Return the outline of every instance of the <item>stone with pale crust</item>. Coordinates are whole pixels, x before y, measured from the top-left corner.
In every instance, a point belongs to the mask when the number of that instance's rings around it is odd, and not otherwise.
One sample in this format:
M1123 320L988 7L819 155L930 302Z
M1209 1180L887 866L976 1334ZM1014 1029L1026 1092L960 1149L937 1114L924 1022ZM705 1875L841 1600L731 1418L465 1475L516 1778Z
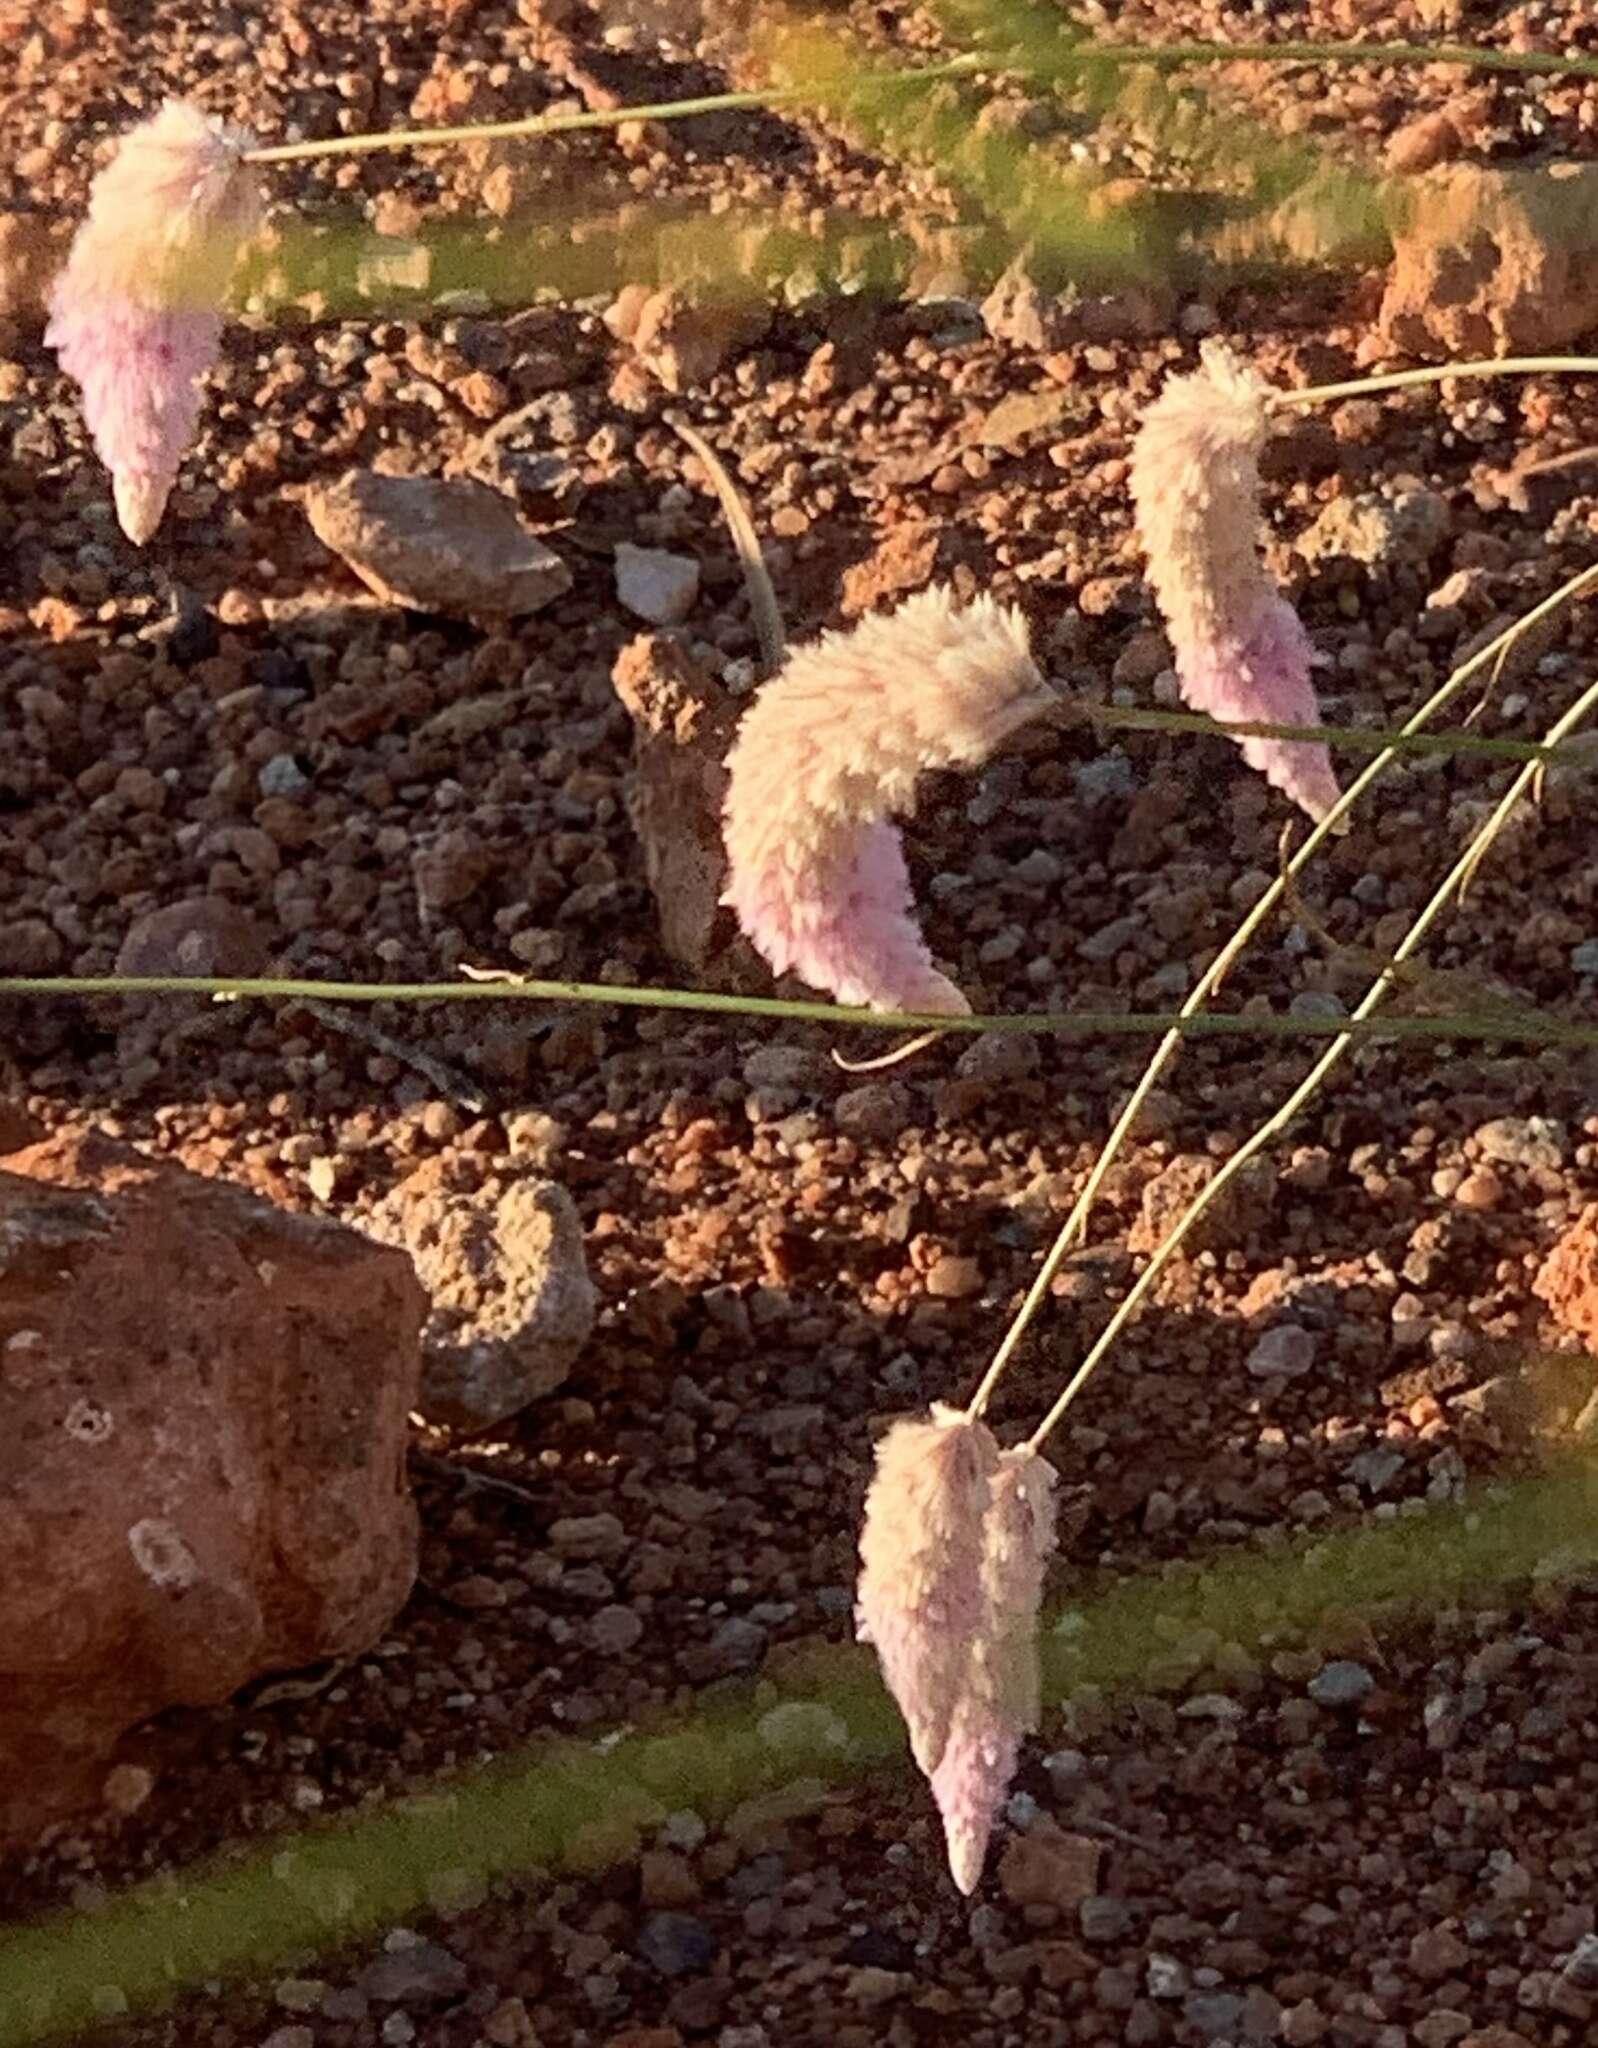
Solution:
M376 1639L407 1596L415 1571L417 1522L405 1481L406 1419L415 1401L425 1297L408 1258L327 1221L283 1213L244 1192L91 1135L62 1134L0 1159L0 1798L0 1845L25 1845L48 1823L94 1801L120 1735L168 1706L218 1704L255 1676L357 1651Z

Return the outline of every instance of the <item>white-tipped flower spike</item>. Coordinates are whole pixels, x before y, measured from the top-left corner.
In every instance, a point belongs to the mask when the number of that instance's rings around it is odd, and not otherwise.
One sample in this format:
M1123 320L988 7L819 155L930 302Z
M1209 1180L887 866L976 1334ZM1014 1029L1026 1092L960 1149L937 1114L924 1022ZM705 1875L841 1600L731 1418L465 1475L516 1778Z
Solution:
M130 130L92 184L89 210L53 293L46 339L82 392L85 417L98 452L111 474L119 523L138 546L153 536L198 420L200 379L215 360L222 330L222 302L240 247L259 223L262 203L253 177L241 160L254 138L208 117L184 101L167 101L156 115Z
M1218 342L1204 344L1200 371L1171 379L1146 413L1132 449L1131 484L1151 583L1170 630L1181 692L1190 705L1220 720L1318 725L1319 711L1310 676L1312 649L1299 619L1271 582L1259 557L1259 455L1266 439L1269 384ZM1328 751L1316 743L1249 736L1239 741L1245 760L1318 822L1340 796Z
M925 769L975 765L1053 699L1031 657L1024 619L984 595L962 610L945 589L913 595L896 609L795 650L745 714L729 758L730 784L725 811L730 903L744 932L776 973L791 971L845 1003L937 1014L967 1013L966 998L936 967L917 924L900 838L890 819L913 810L916 780Z
M943 1753L956 1707L967 1684L971 1646L982 1630L989 1600L984 1581L984 1546L991 1480L999 1468L999 1450L985 1424L935 1403L928 1421L899 1421L876 1447L876 1471L865 1501L856 1615L859 1635L874 1646L887 1684L905 1720L916 1763L930 1775Z
M966 1677L943 1751L929 1777L943 1821L950 1871L959 1890L969 1896L980 1879L993 1825L1013 1779L1022 1740L1037 1724L1041 1712L1037 1630L1045 1568L1055 1542L1055 1471L1040 1455L1024 1447L1002 1453L992 1481L984 1529L982 1626L971 1645Z

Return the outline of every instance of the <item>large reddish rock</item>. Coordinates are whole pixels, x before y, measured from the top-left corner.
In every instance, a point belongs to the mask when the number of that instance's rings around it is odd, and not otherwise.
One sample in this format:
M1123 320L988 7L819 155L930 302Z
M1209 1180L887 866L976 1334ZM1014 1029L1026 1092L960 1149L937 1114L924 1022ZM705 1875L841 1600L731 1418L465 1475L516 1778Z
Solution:
M124 1730L166 1706L216 1704L256 1675L358 1650L376 1637L406 1597L414 1575L417 1525L405 1482L406 1417L415 1403L425 1295L406 1256L323 1220L286 1214L233 1187L154 1162L100 1137L67 1134L0 1158L0 1799L0 1842L14 1846L96 1796L105 1761Z
M1591 1350L1598 1351L1598 1204L1589 1206L1552 1247L1534 1282L1534 1291L1547 1305L1560 1327L1582 1338Z
M1420 358L1474 357L1564 349L1598 326L1598 165L1566 162L1537 168L1500 170L1461 164L1438 170L1405 186L1395 230L1393 262L1378 322L1384 344Z

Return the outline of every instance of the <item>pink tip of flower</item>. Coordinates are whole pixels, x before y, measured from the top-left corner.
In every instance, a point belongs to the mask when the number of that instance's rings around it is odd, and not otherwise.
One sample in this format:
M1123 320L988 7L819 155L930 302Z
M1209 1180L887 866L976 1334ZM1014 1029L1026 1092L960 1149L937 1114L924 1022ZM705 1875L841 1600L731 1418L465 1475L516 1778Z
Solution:
M943 1754L930 1776L931 1787L943 1824L948 1865L956 1887L968 1897L980 1882L992 1831L1018 1763L1021 1731L1014 1720L974 1698L960 1702Z
M1259 456L1267 434L1269 385L1217 343L1209 343L1199 372L1172 379L1145 415L1132 451L1132 491L1154 590L1170 631L1183 699L1221 720L1317 726L1319 712L1309 673L1313 653L1301 626L1266 574L1259 553ZM1327 750L1317 743L1250 736L1239 741L1245 759L1319 822L1340 794Z
M141 545L154 533L199 416L198 382L215 358L222 328L221 303L239 248L260 219L260 197L241 159L252 138L214 121L183 101L168 101L156 115L128 132L91 187L89 211L54 291L46 338L82 391L85 417L97 450L111 473L119 520L130 539Z
M727 900L775 973L794 972L810 985L827 990L843 1003L910 1012L965 1015L970 1007L962 992L938 970L914 917L913 896L899 831L890 823L878 821L838 829L807 857L789 861L780 854L764 868L734 872Z
M60 294L47 336L67 373L79 384L95 447L111 474L119 523L129 539L141 546L155 533L198 419L201 400L198 381L213 360L222 325L220 315L202 310L160 311L127 301Z
M1215 641L1192 641L1178 653L1177 672L1184 699L1218 720L1316 726L1319 710L1310 676L1313 649L1297 615L1280 596L1265 594L1251 623ZM1248 734L1237 741L1245 761L1318 823L1338 803L1340 792L1326 746Z
M829 633L795 652L746 713L731 753L725 823L730 879L726 897L746 934L776 973L792 971L844 1001L882 1008L956 1015L969 1009L963 995L937 970L914 917L909 877L892 816L913 809L916 780L925 769L976 764L1051 699L1031 658L1022 618L985 597L961 610L942 589L911 597L893 613L865 618L849 633Z

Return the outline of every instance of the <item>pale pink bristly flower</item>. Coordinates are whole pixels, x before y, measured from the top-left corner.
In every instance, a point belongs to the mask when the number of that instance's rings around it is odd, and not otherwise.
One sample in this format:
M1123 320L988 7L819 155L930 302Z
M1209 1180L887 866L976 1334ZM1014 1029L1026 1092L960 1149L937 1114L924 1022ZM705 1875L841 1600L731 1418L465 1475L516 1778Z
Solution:
M918 926L899 835L890 820L913 810L917 778L926 769L975 765L1052 699L1030 652L1021 615L983 596L962 610L947 591L936 588L795 651L745 714L729 759L730 783L725 813L730 903L744 932L776 973L792 972L847 1004L954 1015L970 1008L961 992L937 970Z
M943 1820L950 1871L959 1890L969 1896L980 1878L992 1829L1013 1778L1023 1737L1037 1725L1041 1709L1037 1633L1044 1574L1055 1540L1055 1471L1043 1457L1023 1447L1002 1454L990 1483L983 1537L981 1625L970 1645L964 1681L941 1755L930 1773L932 1789Z
M1310 677L1312 650L1301 623L1268 577L1259 553L1260 505L1259 457L1267 435L1268 383L1217 343L1207 343L1200 371L1172 379L1146 412L1132 449L1131 483L1151 583L1170 631L1182 695L1192 706L1220 720L1319 725L1319 709ZM1316 743L1247 736L1238 740L1245 760L1318 822L1340 796L1328 750Z
M988 1598L984 1579L984 1545L991 1479L999 1465L999 1450L985 1424L937 1404L929 1421L899 1421L876 1447L876 1471L865 1501L856 1610L860 1636L874 1646L887 1684L904 1717L917 1765L930 1774L941 1758L958 1701L966 1685L971 1646L983 1627Z
M155 532L198 420L200 379L215 360L222 329L222 301L239 249L261 218L260 194L241 156L253 139L180 101L167 101L156 115L129 131L91 186L89 210L54 290L46 339L82 391L85 416L98 453L111 474L119 521L128 537L140 546Z

